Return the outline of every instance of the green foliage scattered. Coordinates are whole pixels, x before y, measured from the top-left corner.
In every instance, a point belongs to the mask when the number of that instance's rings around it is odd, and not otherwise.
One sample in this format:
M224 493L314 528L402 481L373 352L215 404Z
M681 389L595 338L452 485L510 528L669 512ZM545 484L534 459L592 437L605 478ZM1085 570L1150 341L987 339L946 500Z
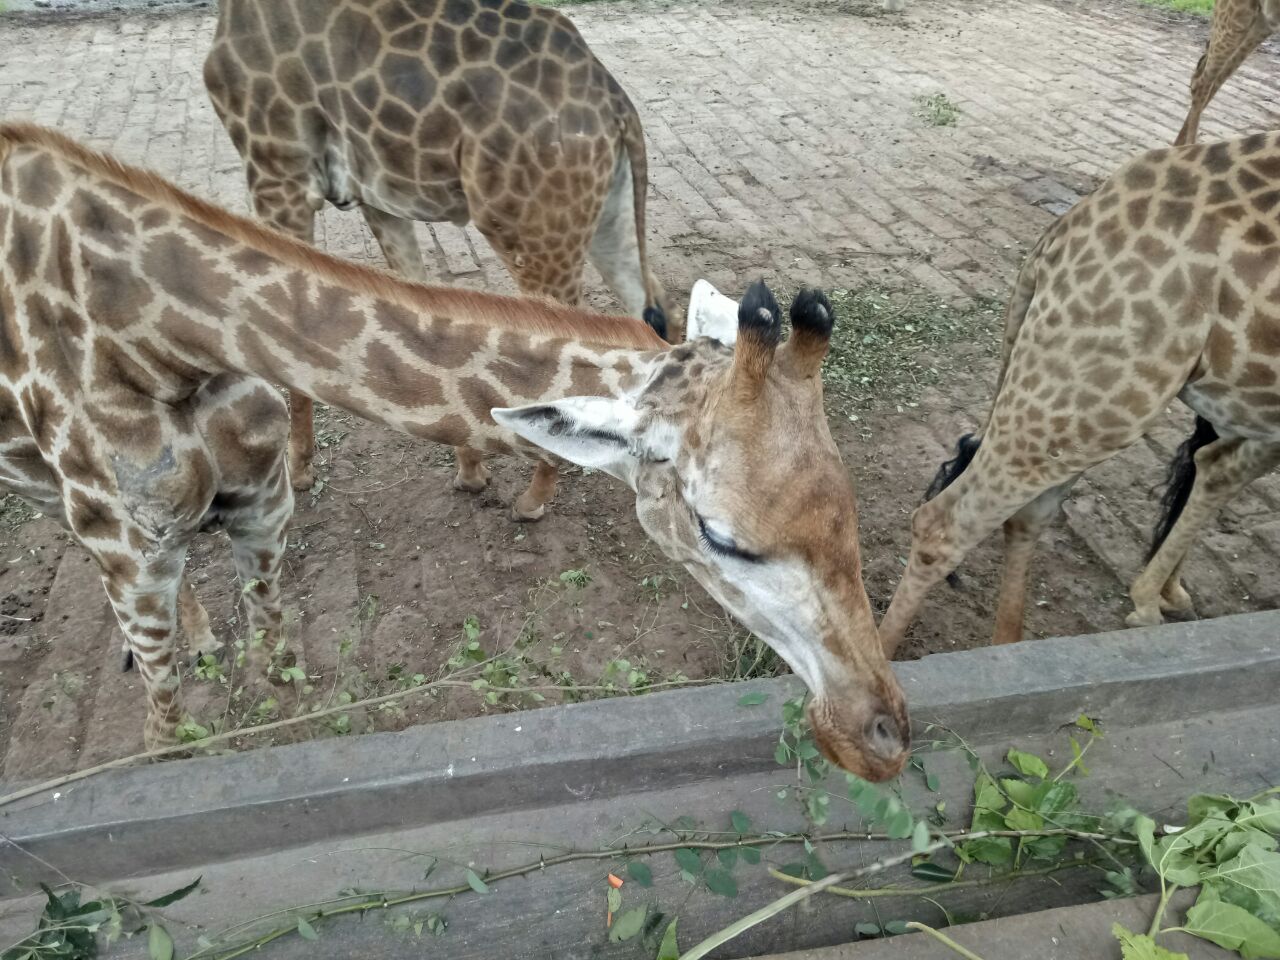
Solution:
M1157 825L1148 817L1130 811L1127 827L1138 840L1144 858L1159 878L1161 899L1147 936L1153 940L1159 936L1169 900L1179 887L1200 887L1199 895L1180 926L1168 928L1189 933L1241 954L1245 958L1280 958L1280 816L1280 788L1274 788L1244 802L1222 795L1195 795L1188 803L1188 824L1157 839Z
M920 95L914 98L915 108L915 115L920 119L933 126L950 126L955 124L961 113L959 107L942 92L929 95Z
M173 940L160 922L149 914L150 910L163 908L183 899L199 887L201 879L197 877L193 882L151 901L137 902L122 897L106 895L82 901L82 887L70 885L58 892L43 883L39 885L47 900L32 934L0 953L0 960L90 960L99 956L100 946L110 946L122 937L146 930L148 937L148 950L151 960L174 960Z
M1152 6L1161 7L1185 13L1191 13L1206 16L1211 15L1215 0L1142 0L1142 2Z
M921 294L907 295L870 285L853 289L828 292L838 318L824 369L824 386L831 412L857 421L860 410L882 409L885 405L914 406L923 388L937 383L952 372L953 361L946 349L960 343L978 343L994 355L1000 341L997 335L1004 313L995 301L984 300L951 307L940 298Z

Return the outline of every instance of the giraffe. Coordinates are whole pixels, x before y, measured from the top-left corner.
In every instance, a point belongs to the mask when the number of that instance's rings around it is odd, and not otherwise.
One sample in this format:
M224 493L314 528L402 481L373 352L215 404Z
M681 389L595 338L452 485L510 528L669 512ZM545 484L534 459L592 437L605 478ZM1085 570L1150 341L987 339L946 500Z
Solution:
M802 291L791 308L792 336L781 343L781 311L763 282L748 290L732 326L672 347L637 318L597 316L563 304L418 284L329 255L260 223L223 211L144 171L123 165L46 129L0 125L0 473L7 488L62 505L66 526L98 561L107 592L147 688L147 745L170 742L182 711L173 630L187 546L197 529L215 522L228 531L254 634L270 650L280 629L279 577L292 496L287 464L288 411L273 383L422 439L494 453L563 459L616 476L634 491L636 513L647 534L743 623L776 648L814 693L808 709L822 751L847 769L878 781L897 775L908 757L910 737L904 696L880 645L860 572L855 495L823 414L821 369L835 317L818 291Z
M640 120L629 98L562 13L509 0L221 0L214 43L204 65L204 81L217 113L244 161L254 208L269 223L304 240L312 239L315 212L327 201L344 210L358 205L392 268L411 280L427 280L412 221L474 223L526 293L577 304L582 296L584 260L589 257L629 312L667 334L665 294L647 266L645 243L646 150ZM301 395L292 398L291 471L296 489L313 484L312 401ZM516 520L537 520L555 490L555 467L543 463L512 508ZM455 488L477 493L489 480L479 452L458 448Z
M1187 117L1173 144L1184 145L1196 142L1201 114L1218 90L1255 48L1272 33L1280 29L1280 0L1216 0L1211 19L1210 36L1205 52L1196 64L1190 84L1191 101Z
M1134 158L1047 230L1021 267L1007 311L1002 363L992 408L978 434L961 439L955 459L944 464L912 521L912 547L906 570L880 626L882 642L891 657L929 590L996 526L1004 523L1005 561L993 639L999 644L1021 639L1028 567L1038 538L1081 473L1137 441L1177 396L1203 421L1173 466L1183 490L1172 493L1151 560L1131 586L1131 625L1160 623L1163 610L1190 610L1178 571L1198 531L1239 489L1280 462L1280 133L1155 151Z

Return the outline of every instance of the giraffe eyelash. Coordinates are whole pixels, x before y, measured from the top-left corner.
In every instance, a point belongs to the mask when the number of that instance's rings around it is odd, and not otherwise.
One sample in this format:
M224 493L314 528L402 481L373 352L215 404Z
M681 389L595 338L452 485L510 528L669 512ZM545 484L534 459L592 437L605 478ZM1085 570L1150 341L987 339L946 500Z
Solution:
M705 521L701 515L695 514L699 529L699 540L710 552L722 556L731 556L749 562L758 562L762 556L741 549L731 541L726 542L711 533Z

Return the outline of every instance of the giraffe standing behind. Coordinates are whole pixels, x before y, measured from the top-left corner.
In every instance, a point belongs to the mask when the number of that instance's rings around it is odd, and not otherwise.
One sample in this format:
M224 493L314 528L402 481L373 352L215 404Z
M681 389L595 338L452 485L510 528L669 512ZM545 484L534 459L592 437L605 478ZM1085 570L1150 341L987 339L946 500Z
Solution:
M664 291L647 267L645 244L646 153L642 128L633 104L566 17L555 11L505 0L221 0L214 44L205 62L204 81L215 108L245 164L254 209L265 221L303 240L312 240L315 213L326 200L343 210L359 206L391 267L411 280L427 279L412 222L474 222L515 278L521 292L577 305L582 297L584 262L589 256L627 311L668 335ZM302 490L313 483L312 401L304 396L293 396L290 463L293 485ZM544 463L512 509L518 519L538 519L555 489L556 468ZM479 451L458 449L457 489L482 490L489 479Z
M1004 524L1006 555L995 629L996 643L1021 640L1028 566L1038 537L1082 472L1137 441L1176 396L1197 414L1198 426L1174 467L1183 488L1167 501L1155 553L1132 587L1131 625L1160 623L1163 610L1192 611L1178 572L1198 532L1239 490L1280 463L1280 132L1220 143L1154 150L1131 161L1048 229L1023 265L1010 301L995 401L978 437L962 438L956 459L944 465L913 520L910 561L879 629L890 657L930 589L1000 523Z
M1174 146L1196 143L1201 114L1222 85L1257 46L1272 33L1280 29L1280 0L1216 0L1211 19L1210 36L1206 50L1195 67L1190 84L1191 102L1185 122L1174 141Z
M762 283L751 288L732 328L672 347L638 319L595 315L556 303L420 285L323 254L308 244L200 201L153 175L124 166L39 127L0 124L0 484L44 504L56 502L69 529L93 556L147 689L147 745L171 743L182 711L174 638L186 550L197 529L216 522L229 532L255 643L271 651L280 627L279 579L292 496L285 471L288 413L272 382L419 438L490 452L561 458L611 474L633 489L639 521L656 544L787 661L815 694L808 710L822 751L847 769L878 781L897 775L910 753L904 695L880 646L861 575L855 496L824 416L821 370L835 319L825 296L802 291L791 308L792 336L782 344L779 307Z

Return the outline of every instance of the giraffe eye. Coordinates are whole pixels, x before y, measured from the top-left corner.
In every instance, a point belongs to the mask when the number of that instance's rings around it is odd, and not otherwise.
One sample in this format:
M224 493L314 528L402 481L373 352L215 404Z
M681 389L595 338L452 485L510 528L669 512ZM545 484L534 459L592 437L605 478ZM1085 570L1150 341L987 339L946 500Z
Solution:
M760 560L762 556L740 548L732 538L717 532L710 528L702 516L695 514L699 528L699 538L704 547L712 553L722 556L731 556L749 562L755 562Z

